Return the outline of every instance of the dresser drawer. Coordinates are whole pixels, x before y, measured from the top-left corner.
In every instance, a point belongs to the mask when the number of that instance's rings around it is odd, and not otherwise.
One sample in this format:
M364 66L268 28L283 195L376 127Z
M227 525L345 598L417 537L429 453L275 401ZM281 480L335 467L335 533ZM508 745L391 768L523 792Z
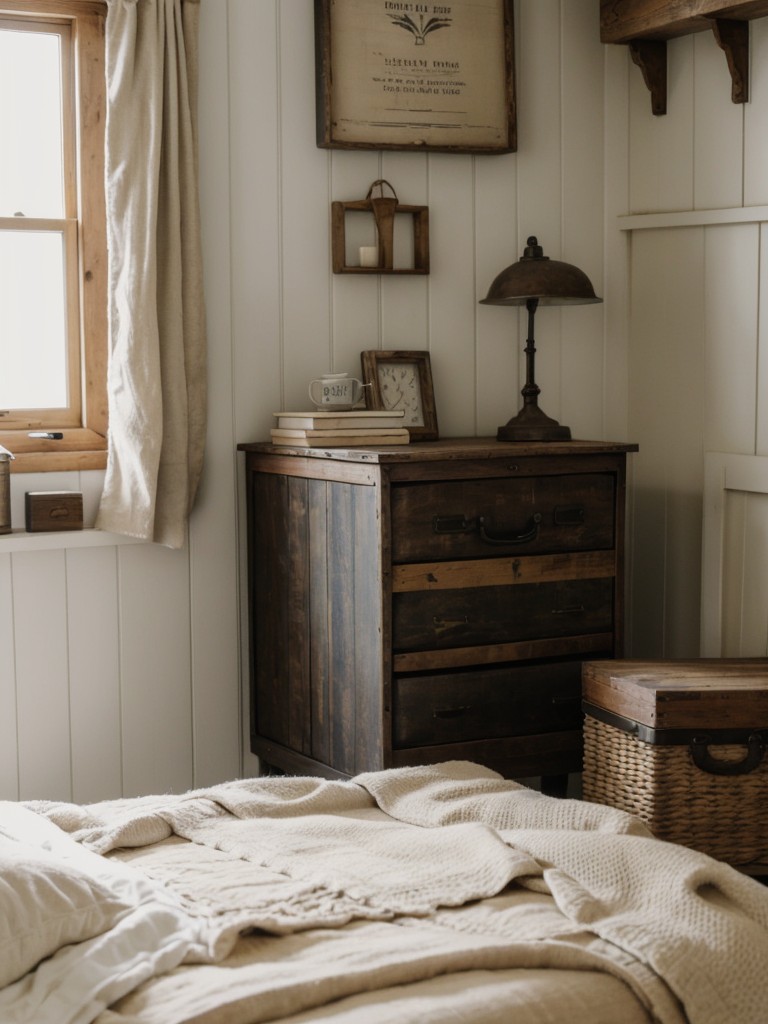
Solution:
M480 479L394 485L391 493L393 563L497 556L505 554L607 549L613 547L615 539L615 477L609 473L585 473L503 479Z
M399 677L394 680L394 746L399 748L516 736L581 728L580 693L581 661L569 661L473 670L432 675Z
M556 637L608 631L613 628L613 579L567 580L554 583L483 587L452 590L393 593L393 646L396 651L425 650L504 643L546 637Z

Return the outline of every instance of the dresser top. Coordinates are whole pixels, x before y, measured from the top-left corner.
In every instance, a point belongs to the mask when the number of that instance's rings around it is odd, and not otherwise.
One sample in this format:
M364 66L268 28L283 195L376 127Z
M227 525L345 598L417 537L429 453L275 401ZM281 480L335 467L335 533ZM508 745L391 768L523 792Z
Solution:
M434 461L455 461L532 456L564 456L606 454L633 452L638 450L638 444L629 443L581 440L546 442L500 442L490 437L471 437L467 438L448 438L435 441L417 441L406 445L347 448L337 447L309 447L273 444L269 442L242 443L237 446L239 451L349 462L380 464Z

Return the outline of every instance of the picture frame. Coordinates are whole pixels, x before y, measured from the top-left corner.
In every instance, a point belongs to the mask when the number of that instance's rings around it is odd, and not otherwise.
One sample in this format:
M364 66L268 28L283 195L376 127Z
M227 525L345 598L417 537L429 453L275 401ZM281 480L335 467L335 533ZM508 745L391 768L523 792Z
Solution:
M322 148L434 151L488 154L517 151L517 135L513 0L452 0L421 2L414 0L314 0L317 145Z
M404 425L409 431L413 441L438 440L439 435L430 358L427 351L395 350L367 350L361 352L362 375L366 393L366 404L368 408L376 410L405 409Z

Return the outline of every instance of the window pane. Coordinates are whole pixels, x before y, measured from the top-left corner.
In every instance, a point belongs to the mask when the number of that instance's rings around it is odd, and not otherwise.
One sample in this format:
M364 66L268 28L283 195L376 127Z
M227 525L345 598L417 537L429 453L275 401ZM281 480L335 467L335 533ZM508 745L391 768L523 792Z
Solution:
M0 409L62 408L67 406L65 290L63 237L60 232L0 231L0 378Z
M30 217L63 217L61 57L59 34L7 30L0 27L0 138L2 142L2 159L0 163L0 216L12 216L18 212Z

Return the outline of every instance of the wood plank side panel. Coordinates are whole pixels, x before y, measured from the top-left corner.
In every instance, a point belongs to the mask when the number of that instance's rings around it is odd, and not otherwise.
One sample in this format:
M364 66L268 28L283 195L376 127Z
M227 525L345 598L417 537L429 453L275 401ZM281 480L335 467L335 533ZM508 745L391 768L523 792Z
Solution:
M353 547L355 552L354 577L354 676L352 684L355 692L355 771L376 770L384 767L389 747L390 738L384 734L382 697L383 691L382 639L383 625L381 553L378 515L380 495L380 488L356 487L354 491L354 538Z
M355 631L356 584L354 539L355 535L355 487L344 484L328 484L329 513L327 538L328 558L327 580L328 584L329 682L332 762L336 768L350 774L355 771L356 724Z
M310 633L307 641L309 659L305 670L310 681L309 712L307 718L310 723L311 737L307 753L318 762L330 762L332 747L330 729L332 702L330 690L330 648L328 626L328 593L329 555L326 541L328 533L328 483L317 480L309 480L307 497L309 522L308 563L309 584L308 588Z

